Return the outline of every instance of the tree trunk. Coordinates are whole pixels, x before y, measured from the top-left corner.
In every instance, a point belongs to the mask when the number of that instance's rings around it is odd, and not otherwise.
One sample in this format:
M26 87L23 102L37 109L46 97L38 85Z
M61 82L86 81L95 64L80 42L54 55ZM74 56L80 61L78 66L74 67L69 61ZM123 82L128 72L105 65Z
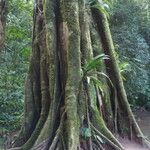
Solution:
M0 52L2 50L4 41L4 34L5 30L6 16L6 3L8 3L4 0L0 0Z
M18 148L14 148L12 149L25 150L42 150L65 149L69 150L84 149L90 150L99 149L108 149L123 150L124 148L114 135L118 133L121 137L127 135L132 139L147 143L143 135L136 122L128 103L125 91L117 63L114 54L114 48L112 40L106 15L97 8L88 4L83 0L35 0L34 17L33 40L33 49L31 62L26 84L24 122L20 133L13 146ZM104 92L97 86L91 82L89 84L87 76L84 75L84 69L88 61L103 52L110 57L103 62L101 67L94 68L89 74L105 84ZM96 73L100 71L108 75L109 80L113 83L111 84ZM95 3L102 7L100 3Z

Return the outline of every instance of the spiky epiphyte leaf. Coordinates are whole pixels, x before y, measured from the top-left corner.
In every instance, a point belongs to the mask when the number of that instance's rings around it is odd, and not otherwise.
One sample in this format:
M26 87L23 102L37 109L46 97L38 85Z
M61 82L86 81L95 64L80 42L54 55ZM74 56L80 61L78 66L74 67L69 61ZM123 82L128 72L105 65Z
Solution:
M94 69L96 69L96 67L98 67L102 62L102 60L106 59L110 59L108 58L110 57L104 54L101 54L95 57L87 63L84 69L84 73L86 73Z

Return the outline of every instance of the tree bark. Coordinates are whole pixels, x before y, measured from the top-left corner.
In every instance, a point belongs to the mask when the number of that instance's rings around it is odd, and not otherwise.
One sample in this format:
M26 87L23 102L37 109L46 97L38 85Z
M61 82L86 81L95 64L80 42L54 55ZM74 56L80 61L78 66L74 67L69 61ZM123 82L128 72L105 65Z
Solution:
M4 39L5 28L6 20L7 4L7 1L3 0L1 0L0 3L0 51L3 49Z
M90 150L107 148L108 149L123 150L124 148L115 136L116 133L121 136L126 135L130 136L133 130L133 135L136 141L145 142L143 135L136 122L128 103L123 83L114 54L114 48L109 27L107 18L105 14L95 7L92 7L83 0L36 0L35 3L34 18L33 41L33 49L31 62L26 84L25 113L23 126L19 136L15 141L13 149L24 150L32 149L33 150L49 150L57 149L78 150L85 149ZM102 81L105 86L103 94L100 88L91 82L89 82L85 74L84 69L88 61L93 59L97 55L102 54L102 52L109 56L109 60L102 61L102 67L99 66L94 68L88 75L93 76L100 81ZM106 79L101 78L97 73L98 72L106 73L112 84ZM103 139L100 143L99 138ZM129 128L131 130L125 130Z

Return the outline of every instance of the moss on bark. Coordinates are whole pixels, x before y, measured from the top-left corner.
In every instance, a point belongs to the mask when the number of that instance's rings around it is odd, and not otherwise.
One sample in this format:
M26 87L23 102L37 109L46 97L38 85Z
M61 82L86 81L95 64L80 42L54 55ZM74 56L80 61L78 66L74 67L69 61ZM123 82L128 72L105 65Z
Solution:
M86 149L92 150L95 146L100 149L100 147L120 150L124 149L115 137L113 130L120 134L118 128L128 128L128 119L130 124L134 130L134 137L143 136L136 122L128 103L122 80L114 54L114 48L107 20L106 15L95 8L90 9L89 5L85 4L83 0L60 0L54 1L46 0L44 1L40 0L36 2L36 10L34 16L33 51L33 55L26 88L25 111L25 123L29 122L33 126L32 130L24 123L23 126L22 131L15 145L16 146L22 146L17 148L18 150L41 149L45 150L50 149L65 149L69 150ZM102 65L92 70L89 74L102 81L106 88L104 88L104 96L96 85L91 82L89 83L83 69L89 60L103 52L111 58L103 62ZM102 79L95 71L100 71L107 74L113 83L113 87L106 79ZM127 114L128 118L123 120L125 120L123 125L120 121L124 114ZM96 137L99 136L107 143L100 143ZM122 135L126 133L125 131L122 131ZM23 139L25 139L24 142L19 142ZM131 133L127 131L128 136Z

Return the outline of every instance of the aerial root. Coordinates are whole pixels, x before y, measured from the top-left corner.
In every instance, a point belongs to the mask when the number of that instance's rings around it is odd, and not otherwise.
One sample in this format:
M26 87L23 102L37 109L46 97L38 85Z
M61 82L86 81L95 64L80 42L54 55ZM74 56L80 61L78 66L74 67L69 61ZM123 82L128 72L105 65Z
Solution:
M53 150L57 149L59 144L57 143L60 143L60 135L62 130L64 117L65 113L66 112L64 112L61 117L60 123L58 128L53 139L53 140L49 148L49 150ZM48 139L46 140L45 140L39 144L38 145L34 145L31 150L40 150L44 147L45 147L49 146L49 139ZM9 149L12 150L22 150L20 149Z
M49 150L53 150L57 149L57 145L60 145L58 143L62 142L60 140L60 139L63 126L64 117L65 115L65 111L64 111L61 117L60 124L57 130L54 138L51 145L50 144ZM62 136L62 138L63 138L63 137ZM63 145L64 147L64 144Z
M91 124L90 124L92 129L101 137L106 141L109 143L107 144L109 144L116 150L125 150L123 146L118 142L119 143L115 143L108 138L110 137L107 137L97 129ZM115 137L114 140L115 141L116 141ZM112 138L112 137L111 136L111 138Z
M49 150L54 150L56 147L59 140L59 138L60 137L56 136L53 141L53 142L50 147Z
M149 148L148 149L150 150L150 142L146 137L142 137L142 139L143 143L142 141L143 147Z
M101 150L105 150L101 143L96 139L95 143L94 141L93 144L93 149L94 147L99 150L100 149Z
M15 147L17 148L11 148L7 150L21 150L21 148L19 147Z
M58 130L56 134L50 147L49 150L55 150L56 147L59 140L60 130Z
M45 140L39 144L35 146L32 148L30 149L33 150L40 150L47 145L48 141L48 140L49 139Z

